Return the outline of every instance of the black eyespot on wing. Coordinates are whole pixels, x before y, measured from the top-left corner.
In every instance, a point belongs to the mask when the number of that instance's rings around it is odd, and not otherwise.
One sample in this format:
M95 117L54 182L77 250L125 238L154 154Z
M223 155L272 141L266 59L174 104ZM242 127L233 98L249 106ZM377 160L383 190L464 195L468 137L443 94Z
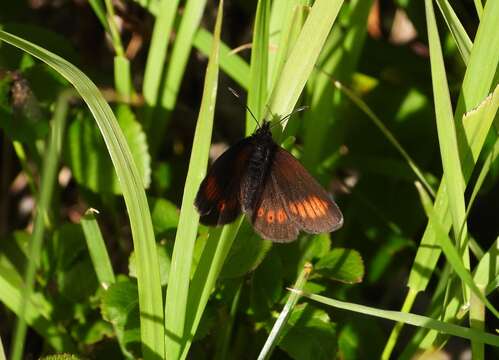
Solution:
M240 184L245 171L246 164L251 153L253 147L250 141L246 138L237 143L224 152L212 165L200 186L195 201L195 205L200 215L200 222L206 225L222 225L234 221L241 212L241 206L239 200Z

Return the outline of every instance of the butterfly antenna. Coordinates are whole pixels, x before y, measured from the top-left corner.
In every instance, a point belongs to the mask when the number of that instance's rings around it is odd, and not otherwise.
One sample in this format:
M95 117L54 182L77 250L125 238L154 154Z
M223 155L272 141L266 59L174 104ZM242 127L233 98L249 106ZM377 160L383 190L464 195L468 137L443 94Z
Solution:
M228 87L228 90L237 98L241 105L245 107L246 109L251 115L259 127L261 127L259 122L253 113L247 105L243 103L239 95L235 90L230 87Z
M271 128L280 124L288 119L292 116L297 113L305 110L309 108L309 106L302 106L297 108L287 115L280 119L277 123L273 124L273 125ZM269 110L270 112L270 109Z

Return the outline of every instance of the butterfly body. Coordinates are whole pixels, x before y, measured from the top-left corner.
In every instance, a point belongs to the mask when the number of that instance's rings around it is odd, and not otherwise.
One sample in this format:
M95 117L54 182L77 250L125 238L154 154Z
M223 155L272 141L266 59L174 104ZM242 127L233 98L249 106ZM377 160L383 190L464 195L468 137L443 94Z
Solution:
M340 210L327 193L292 155L274 142L270 130L270 122L265 122L251 136L243 139L231 147L215 161L201 184L195 200L195 204L200 214L200 222L207 225L222 225L234 221L241 212L245 213L257 233L264 238L278 242L288 242L296 239L300 230L310 233L332 232L342 226L343 220Z

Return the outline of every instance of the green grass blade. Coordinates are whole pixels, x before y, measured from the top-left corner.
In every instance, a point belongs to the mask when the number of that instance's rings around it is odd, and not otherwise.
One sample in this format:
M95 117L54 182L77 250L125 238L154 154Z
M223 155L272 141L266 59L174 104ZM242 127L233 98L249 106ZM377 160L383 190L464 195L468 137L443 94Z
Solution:
M0 336L0 360L6 360L6 357L3 345L1 338Z
M351 311L357 313L394 321L400 322L411 325L435 330L441 333L460 337L476 341L481 341L489 345L499 346L499 336L481 331L460 326L440 321L427 317L410 313L399 312L395 311L383 310L366 306L337 300L314 294L299 292L301 295L326 305L345 310Z
M472 155L472 162L466 161L463 164L463 172L466 182L469 179L475 162L480 152L493 121L499 106L499 85L492 95L485 100L478 108L465 115L462 122L466 136ZM417 291L424 291L428 283L440 255L441 249L435 246L436 242L430 221L426 228L415 258L408 282L408 286ZM441 185L437 193L434 210L438 217L440 222L445 229L449 229L451 225L451 221L448 211L447 189Z
M215 285L226 258L242 223L244 217L240 216L235 222L223 227L221 231L217 229L213 230L210 234L214 238L208 241L203 251L200 262L197 267L193 277L189 294L188 305L189 311L186 328L187 334L187 341L183 350L181 359L186 359L193 338L199 325L204 310Z
M109 25L106 19L106 15L104 7L101 0L89 0L89 3L100 22L101 24L104 28L106 32L109 32Z
M169 42L170 35L178 5L178 0L162 0L159 4L158 13L155 20L144 74L143 86L142 90L145 102L149 106L153 108L157 105L160 83L165 68L167 51Z
M250 66L250 81L249 83L247 105L252 111L257 121L261 120L265 111L265 106L267 99L268 56L269 50L269 32L270 4L270 0L259 0L257 6L253 35ZM257 125L249 111L246 111L246 136L250 135Z
M206 172L211 137L218 84L220 35L223 13L223 1L220 1L214 33L213 46L206 72L203 95L196 127L189 166L183 194L181 210L175 242L166 297L165 309L166 343L166 354L169 359L178 359L186 342L193 340L186 336L186 318L188 314L196 310L187 306L193 251L196 238L199 215L194 206L195 197L199 186Z
M2 31L0 35L0 39L22 49L46 63L57 71L75 87L89 107L98 125L108 149L121 185L125 202L129 215L134 247L138 261L137 274L141 322L141 335L144 359L163 357L164 351L164 343L163 310L158 262L154 236L151 219L143 184L140 177L123 134L110 108L95 85L88 77L73 65L56 55L25 40Z
M106 289L113 283L115 282L115 276L102 234L99 228L95 215L98 212L94 209L89 209L80 220L91 258L97 277L102 287Z
M191 49L194 36L199 26L204 9L206 5L206 0L188 0L185 5L183 14L178 31L176 36L167 70L163 72L163 76L161 79L161 93L158 95L159 99L159 105L162 110L159 114L155 114L154 122L151 124L149 132L151 149L153 154L155 153L159 144L163 137L169 118L170 113L174 108Z
M268 88L271 89L273 85L273 80L277 74L276 68L276 64L282 52L283 48L287 41L283 40L288 33L287 29L290 27L292 18L297 5L299 4L299 0L273 0L271 7L271 14L269 24L269 56L268 79L269 81Z
M465 222L465 210L464 191L465 187L459 155L458 145L449 90L447 80L442 51L433 7L432 0L425 0L425 4L430 54L431 69L438 138L444 174L444 180L447 190L449 206L452 219L454 236L458 249L464 254L464 247L466 246L467 226L463 226L463 233L460 232L461 227ZM469 257L465 255L464 260L465 267L469 269Z
M486 121L477 123L472 121L461 121L463 114L475 107L487 96L496 72L499 61L499 37L487 36L495 31L495 27L499 19L499 2L488 1L486 5L483 17L479 26L466 72L462 87L461 94L455 116L458 138L463 137L467 140L458 141L463 174L466 183L468 181L484 142L485 137L491 125ZM425 290L440 255L440 249L435 246L435 239L430 228L432 223L429 223L425 231L409 277L408 286L418 291ZM439 217L441 223L444 228L450 228L451 222L449 216L446 189L440 185L435 202L435 212ZM469 145L467 149L462 148L465 143ZM497 88L494 92L494 98L496 95Z
M460 278L473 292L476 297L480 299L495 316L499 318L499 313L484 295L475 283L470 273L463 264L459 253L454 246L448 236L447 233L437 218L431 201L427 193L423 190L421 186L417 186L425 211L429 219L433 224L433 230L437 239L437 243L442 249L448 261L451 265L453 269Z
M270 98L270 108L273 114L280 116L290 113L296 104L301 93L310 75L343 2L343 0L317 0L312 7L309 15L305 23L298 39L290 54L276 83Z
M282 31L277 35L280 35L277 45L277 51L274 50L269 52L269 74L268 78L269 82L269 89L273 88L277 80L280 76L285 63L298 38L304 23L309 13L310 7L302 5L296 5L293 9L283 25ZM271 41L275 37L274 33L270 30ZM278 15L281 17L287 12L284 12ZM273 45L271 42L269 45L272 49ZM291 4L293 2L288 0L287 3ZM274 1L273 5L273 9L276 3ZM272 17L275 14L273 10Z
M22 358L25 339L27 330L26 313L28 301L34 289L35 273L39 264L43 243L43 238L45 231L45 221L49 216L55 182L61 153L62 141L66 121L70 92L63 92L58 98L52 121L52 127L48 143L43 162L40 191L38 198L33 230L28 252L28 262L25 271L24 282L24 286L22 291L21 306L18 316L12 344L12 354L11 358L15 360Z
M285 305L279 316L274 324L268 337L258 356L258 360L262 360L269 359L273 351L279 340L279 337L283 330L293 310L301 296L298 292L291 292ZM305 285L312 271L312 265L307 262L298 277L293 288L299 291L301 291Z
M463 81L461 92L456 111L455 118L460 120L464 113L469 111L478 106L491 90L491 86L496 87L493 83L499 61L499 36L494 36L490 34L497 34L497 25L499 22L499 1L487 1L475 38L467 69Z
M469 58L471 51L473 45L467 33L453 9L447 0L436 0L440 10L443 16L449 30L452 35L460 53L464 63L468 65Z
M249 66L246 61L237 54L231 52L231 50L225 43L221 42L220 45L220 69L222 70L243 88L247 89L249 82ZM193 44L200 52L209 57L212 46L213 37L211 33L203 28L199 28L193 40Z

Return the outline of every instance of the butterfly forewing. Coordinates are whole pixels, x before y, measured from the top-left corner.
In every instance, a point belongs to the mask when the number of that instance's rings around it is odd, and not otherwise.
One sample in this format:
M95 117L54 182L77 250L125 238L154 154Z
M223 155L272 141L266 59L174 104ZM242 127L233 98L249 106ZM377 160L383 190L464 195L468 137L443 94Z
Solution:
M206 225L222 225L234 221L241 212L241 207L238 196L241 183L241 179L245 171L246 163L252 151L253 146L251 142L246 138L235 144L226 151L214 162L200 186L195 201L195 205L200 215L200 222Z
M288 216L296 223L299 228L309 233L322 233L331 232L341 227L343 223L343 218L342 213L326 191L290 153L279 147L275 153L270 174L271 179L276 185L276 191L280 196L283 204Z

